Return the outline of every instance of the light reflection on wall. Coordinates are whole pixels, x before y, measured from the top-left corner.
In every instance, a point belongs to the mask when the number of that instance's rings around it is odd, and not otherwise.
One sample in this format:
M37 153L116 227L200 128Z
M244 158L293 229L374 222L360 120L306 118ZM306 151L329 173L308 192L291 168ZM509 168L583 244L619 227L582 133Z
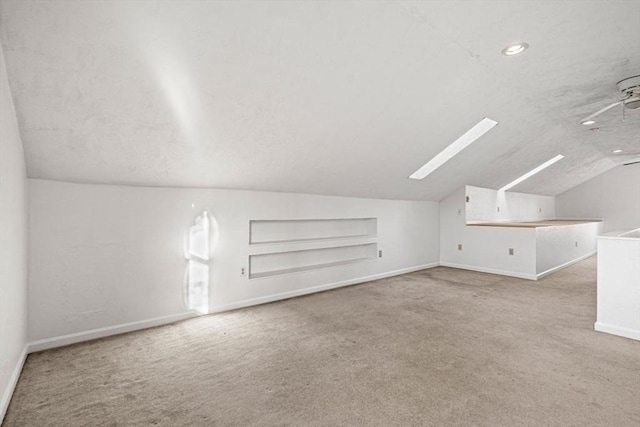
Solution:
M210 230L210 222L208 217L208 213L205 211L194 220L194 225L189 228L188 245L188 250L189 256L204 261L208 261L210 258L209 250Z
M202 91L194 80L193 64L197 60L189 42L189 35L175 26L163 25L172 19L171 15L189 7L175 2L167 2L162 8L158 8L151 13L145 2L125 1L116 3L118 20L126 23L124 31L128 32L126 37L127 45L135 48L139 56L141 65L145 68L147 79L145 83L153 100L159 92L164 99L169 115L165 116L161 110L154 111L159 121L167 117L179 132L180 142L195 146L201 141L201 128L206 122L201 103Z
M185 294L188 309L197 311L198 313L207 314L209 309L209 265L211 249L210 243L211 239L210 214L206 210L194 220L194 224L187 230L185 241L185 257L188 261L185 284L186 290Z
M200 118L198 113L199 109L196 103L197 96L187 72L182 64L178 55L169 55L165 52L162 56L157 56L151 60L154 73L159 86L166 97L167 104L173 112L174 116L182 131L186 140L190 144L194 144L198 141L198 136L196 132L196 125Z
M189 260L188 265L188 290L187 294L188 302L188 308L202 314L208 314L208 307L209 267L205 264L193 260Z

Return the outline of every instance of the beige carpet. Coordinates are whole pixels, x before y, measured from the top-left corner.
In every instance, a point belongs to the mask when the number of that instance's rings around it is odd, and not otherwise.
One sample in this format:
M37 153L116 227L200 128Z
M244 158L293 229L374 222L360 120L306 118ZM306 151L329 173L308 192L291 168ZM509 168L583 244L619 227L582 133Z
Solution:
M562 426L640 426L640 343L592 331L595 318L595 257L536 282L446 268L439 268L243 310L204 317L167 326L29 355L4 422L8 426L185 425L285 425L310 426L363 425L380 426L407 425Z

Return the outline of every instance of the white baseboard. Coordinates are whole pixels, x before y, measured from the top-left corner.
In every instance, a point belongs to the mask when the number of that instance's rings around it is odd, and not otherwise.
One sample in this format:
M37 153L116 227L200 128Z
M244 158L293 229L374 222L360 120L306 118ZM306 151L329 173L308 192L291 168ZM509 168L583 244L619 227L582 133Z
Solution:
M8 384L2 395L0 403L0 423L3 420L19 378L28 354L54 348L86 341L148 328L172 323L198 316L195 312L182 313L107 327L56 337L34 341L26 344L9 380ZM214 307L210 312L213 313L225 311L276 301L337 288L390 277L435 267L441 265L436 262L374 275L367 276L299 290L246 300L231 304Z
M2 423L17 383L28 353L28 344L26 344L10 377L6 388L3 392L2 396L2 400L0 402L0 423Z
M488 268L475 266L465 265L447 262L441 262L440 265L447 267L456 268L474 271L493 274L501 275L532 280L538 280L553 273L592 256L597 253L597 251L593 251L560 265L538 274L530 274L508 271Z
M29 343L27 352L31 353L91 340L134 331L167 324L198 316L195 312L182 313L107 327L56 337L35 341ZM308 288L246 300L230 304L212 307L208 313L217 313L299 296L336 288L385 278L439 266L439 263L431 263L374 275Z
M110 336L158 326L172 323L197 316L196 312L186 312L177 314L117 325L61 336L30 342L28 345L28 353L32 353L58 347Z
M597 251L593 251L584 255L558 266L552 268L544 272L540 273L536 275L536 279L539 279L571 265L581 261L592 256L597 253Z
M640 330L634 330L626 328L615 326L608 324L600 322L596 322L594 325L594 329L597 331L611 334L640 341Z
M509 271L494 269L482 267L466 265L459 264L447 262L441 262L439 265L447 267L462 269L480 272L513 277L531 280L537 280L536 275Z
M215 306L210 309L210 313L216 313L238 309L272 302L324 291L346 286L348 286L381 279L409 273L439 266L441 264L436 262L434 263L426 264L363 277L297 290L245 300L225 305Z

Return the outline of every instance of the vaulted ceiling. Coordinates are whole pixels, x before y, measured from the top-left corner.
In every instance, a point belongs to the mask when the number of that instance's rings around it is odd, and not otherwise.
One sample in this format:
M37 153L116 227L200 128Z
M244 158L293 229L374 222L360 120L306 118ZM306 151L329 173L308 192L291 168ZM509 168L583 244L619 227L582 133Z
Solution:
M399 199L440 200L464 184L498 188L560 153L566 158L511 190L556 195L640 154L640 111L629 111L623 122L621 107L599 116L595 131L580 124L580 119L619 99L615 82L640 73L640 1L553 2L380 2L58 1L0 0L0 33L30 177L77 182L250 189ZM498 121L499 125L424 180L409 180L408 176L485 116ZM531 49L513 58L500 55L506 44L527 41Z

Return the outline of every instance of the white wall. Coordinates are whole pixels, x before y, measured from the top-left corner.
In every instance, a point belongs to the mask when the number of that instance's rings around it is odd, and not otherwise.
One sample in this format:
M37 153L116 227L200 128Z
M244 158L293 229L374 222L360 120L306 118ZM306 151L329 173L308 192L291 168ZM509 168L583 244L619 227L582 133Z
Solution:
M217 230L211 263L210 310L216 311L321 289L325 286L345 284L436 264L439 256L438 204L434 202L410 202L246 191L132 187L73 184L41 180L30 180L30 257L29 332L30 340L41 340L107 327L185 313L183 281L186 264L183 251L183 236L195 217L208 208L216 220ZM370 261L252 280L240 275L240 267L247 267L249 251L249 221L273 219L322 219L327 218L377 218L377 243L384 257ZM293 244L285 243L283 250Z
M630 338L640 340L640 262L640 232L636 232L634 238L628 234L621 237L616 233L609 233L598 238L597 293L597 321L594 326L596 330Z
M27 285L27 189L24 156L14 108L7 78L3 53L0 46L0 398L0 421L2 420L24 360L24 353L27 340L27 308L26 303Z
M470 198L470 203L465 202L465 188L461 188L440 203L440 260L442 265L526 278L535 279L536 275L536 233L534 228L491 227L473 226L466 226L466 207L474 200ZM514 248L514 255L509 255L509 248ZM462 250L458 250L458 244L462 244Z
M597 236L601 234L602 222L586 223L562 226L542 227L536 229L536 273L538 277L542 277L576 261L592 255L597 251Z
M465 192L469 200L466 204L466 222L486 222L537 221L555 218L556 212L555 197L512 192L500 192L496 190L472 186L465 186Z
M634 229L640 227L640 164L625 166L618 166L556 197L557 211L558 218L580 218L591 219L600 218L604 220L603 233L614 231Z
M442 265L530 279L537 279L594 253L596 249L596 236L600 231L601 223L595 223L535 228L476 226L468 224L487 222L521 222L553 219L555 215L555 197L516 193L500 193L495 190L466 186L440 202L440 260ZM509 249L513 249L513 255L509 255ZM461 244L462 250L457 248ZM498 213L497 206L501 207Z

